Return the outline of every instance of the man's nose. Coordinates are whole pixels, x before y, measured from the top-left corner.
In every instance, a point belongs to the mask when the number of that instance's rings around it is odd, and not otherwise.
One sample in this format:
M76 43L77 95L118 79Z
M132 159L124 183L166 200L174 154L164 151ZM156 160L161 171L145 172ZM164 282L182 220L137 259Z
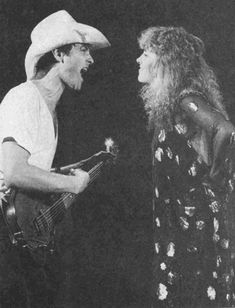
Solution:
M137 58L136 61L139 65L140 63L141 56Z

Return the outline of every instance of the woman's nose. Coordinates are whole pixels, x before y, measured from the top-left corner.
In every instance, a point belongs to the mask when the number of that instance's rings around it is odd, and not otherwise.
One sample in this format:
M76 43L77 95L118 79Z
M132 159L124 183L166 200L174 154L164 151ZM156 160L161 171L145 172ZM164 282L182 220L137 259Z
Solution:
M139 65L141 62L141 54L136 60L136 61Z
M88 55L87 60L89 63L89 64L93 64L94 62L94 60L89 51Z

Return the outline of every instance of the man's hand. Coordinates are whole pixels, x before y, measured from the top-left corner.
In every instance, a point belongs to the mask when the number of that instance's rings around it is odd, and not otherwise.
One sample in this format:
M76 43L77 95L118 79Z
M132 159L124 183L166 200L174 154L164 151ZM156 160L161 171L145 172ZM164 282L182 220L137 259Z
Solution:
M71 169L70 174L71 172L72 187L72 191L70 192L77 194L82 192L87 186L89 182L90 178L89 174L86 172L80 169Z

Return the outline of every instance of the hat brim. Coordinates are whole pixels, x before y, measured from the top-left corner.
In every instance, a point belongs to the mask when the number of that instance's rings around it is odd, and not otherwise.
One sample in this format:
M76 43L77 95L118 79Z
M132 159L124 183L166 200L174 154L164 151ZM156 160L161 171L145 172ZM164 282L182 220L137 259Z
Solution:
M70 15L68 16L72 18L68 27L64 27L52 29L53 27L47 30L47 25L43 21L36 26L31 35L32 43L29 48L26 54L25 61L25 67L27 79L33 79L36 74L36 67L39 60L46 53L62 46L70 44L79 43L89 44L90 48L94 50L105 48L111 46L110 42L107 39L99 30L91 26L81 23L77 23ZM65 12L61 11L60 14L65 14ZM45 36L46 31L48 31L48 35ZM54 13L54 17L55 15L58 13Z

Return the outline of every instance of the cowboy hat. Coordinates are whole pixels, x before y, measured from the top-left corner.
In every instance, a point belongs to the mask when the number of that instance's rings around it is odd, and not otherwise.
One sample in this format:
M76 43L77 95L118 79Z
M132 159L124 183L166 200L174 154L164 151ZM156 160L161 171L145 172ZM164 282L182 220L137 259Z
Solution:
M65 10L61 10L50 15L41 21L33 30L31 34L31 39L32 43L29 48L26 54L25 61L25 67L27 79L31 79L35 76L36 72L36 67L39 60L44 54L56 48L69 44L76 43L80 43L89 44L92 49L97 49L104 48L110 46L110 44L106 37L98 30L95 28L84 24L78 23L74 20L72 16Z

